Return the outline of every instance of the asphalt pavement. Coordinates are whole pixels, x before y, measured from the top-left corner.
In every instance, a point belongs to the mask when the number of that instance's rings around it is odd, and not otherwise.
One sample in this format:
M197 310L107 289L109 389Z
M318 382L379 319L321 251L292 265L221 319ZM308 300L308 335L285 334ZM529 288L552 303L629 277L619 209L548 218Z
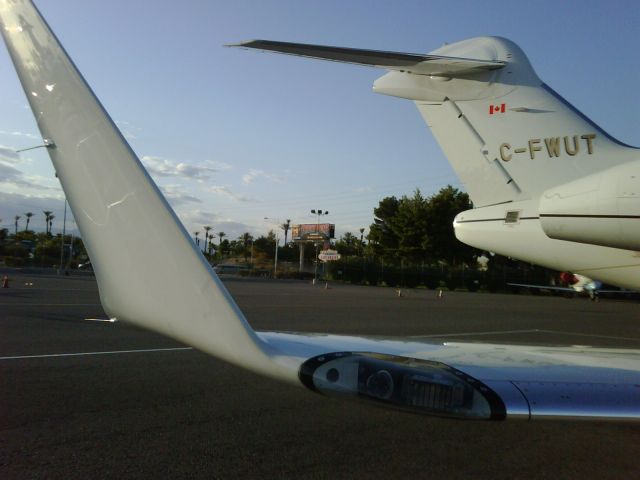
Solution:
M10 276L10 289L0 289L0 479L201 478L550 478L640 478L640 424L553 421L501 423L456 421L425 417L331 399L246 372L159 335L127 325L85 319L105 319L93 277L2 271ZM603 300L597 303L577 298L455 292L445 292L441 299L431 290L407 290L399 297L394 289L343 285L315 286L305 282L243 279L229 276L225 283L255 329L440 338L473 341L640 348L639 304L631 301Z

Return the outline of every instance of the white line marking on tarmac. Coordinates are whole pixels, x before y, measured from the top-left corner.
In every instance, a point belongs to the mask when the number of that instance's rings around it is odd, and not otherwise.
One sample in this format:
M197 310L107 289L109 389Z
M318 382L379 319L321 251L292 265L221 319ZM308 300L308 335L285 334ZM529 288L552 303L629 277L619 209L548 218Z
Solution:
M109 354L142 353L168 351L174 351L193 350L193 347L175 347L173 348L166 348L146 349L130 350L108 351L90 352L68 353L54 354L32 355L10 356L4 357L0 357L0 360L31 359L38 358L66 357L77 356L108 355Z
M14 306L18 306L22 307L26 306L30 307L37 306L50 306L48 307L58 306L103 306L98 303L0 303L0 306L5 306L9 307Z
M433 338L446 337L469 336L477 336L497 334L529 333L542 332L538 329L526 329L524 330L516 330L494 331L474 332L452 333L435 334L425 335L415 335L407 338Z
M636 341L640 341L640 338L628 337L612 336L593 334L586 334L574 332L567 332L542 329L526 329L524 330L515 330L495 331L475 332L453 333L409 336L408 338L434 338L449 337L472 336L495 335L506 334L529 333L545 333L563 335L581 336L586 337L609 339L615 340Z
M619 340L636 341L640 341L640 338L629 337L611 336L595 334L588 334L572 332L567 332L548 330L538 330L539 332L548 333L567 335L571 335L589 337L601 338Z

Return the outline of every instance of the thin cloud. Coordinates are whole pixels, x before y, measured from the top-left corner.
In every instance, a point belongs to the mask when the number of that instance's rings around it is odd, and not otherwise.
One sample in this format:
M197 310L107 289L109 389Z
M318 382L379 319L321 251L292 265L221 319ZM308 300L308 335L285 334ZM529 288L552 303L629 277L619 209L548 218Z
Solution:
M226 197L235 201L244 202L253 202L257 200L251 198L244 195L238 194L230 190L230 188L226 186L210 186L207 190L215 194Z
M0 181L12 180L19 177L23 175L21 171L12 166L0 163Z
M180 185L168 185L164 186L159 186L162 192L169 203L174 207L188 203L202 203L201 199L192 195L185 193L183 189Z
M41 136L36 134L24 132L16 131L10 131L0 130L0 134L4 135L15 136L23 137L31 139L41 140L42 138Z
M0 145L0 161L13 164L20 163L21 159L19 153L13 149L5 146Z
M137 137L134 131L140 132L142 130L138 127L136 127L129 122L120 120L115 120L115 123L125 138L129 140L136 139Z
M12 166L2 162L0 162L0 184L6 187L17 189L22 189L26 188L36 190L57 191L61 191L60 187L47 185L48 179L43 177L26 175L18 169Z
M178 213L179 218L180 218L184 225L188 225L192 226L197 225L211 225L215 223L219 222L220 218L218 214L212 212L199 210L192 210L194 211L182 212Z
M165 158L154 156L142 156L142 162L150 174L163 177L177 177L201 181L209 180L213 174L219 172L222 168L218 167L204 166L189 164L183 162L176 164ZM210 164L213 162L206 162Z
M213 243L217 245L219 241L218 232L225 232L225 239L232 240L237 238L245 232L255 232L254 228L247 224L229 219L222 218L217 214L212 212L196 210L188 212L178 213L180 219L191 236L196 231L200 233L201 247L203 247L204 236L205 232L203 226L207 225L212 227L211 233L214 239Z
M282 182L285 178L281 175L266 172L262 170L251 168L248 173L242 176L243 183L247 185L253 183L254 180L258 178L265 178L274 182Z

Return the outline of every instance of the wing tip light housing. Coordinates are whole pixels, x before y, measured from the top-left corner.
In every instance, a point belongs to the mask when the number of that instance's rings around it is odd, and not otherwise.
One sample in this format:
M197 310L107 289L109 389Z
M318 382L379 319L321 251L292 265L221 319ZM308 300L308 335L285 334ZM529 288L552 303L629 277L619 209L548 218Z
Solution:
M502 420L506 419L506 407L500 396L485 384L461 371L440 362L430 361L384 354L364 352L335 352L313 357L302 364L299 373L299 377L302 383L311 390L330 396L351 397L383 407L394 408L417 413L436 416L467 419Z

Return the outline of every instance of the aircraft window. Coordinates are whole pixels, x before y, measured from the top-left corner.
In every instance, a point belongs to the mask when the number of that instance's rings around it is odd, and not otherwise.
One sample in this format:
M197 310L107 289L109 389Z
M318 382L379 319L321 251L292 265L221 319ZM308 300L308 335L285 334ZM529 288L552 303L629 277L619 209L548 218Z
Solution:
M512 223L518 223L519 219L520 211L507 211L505 219L505 223L509 224Z

